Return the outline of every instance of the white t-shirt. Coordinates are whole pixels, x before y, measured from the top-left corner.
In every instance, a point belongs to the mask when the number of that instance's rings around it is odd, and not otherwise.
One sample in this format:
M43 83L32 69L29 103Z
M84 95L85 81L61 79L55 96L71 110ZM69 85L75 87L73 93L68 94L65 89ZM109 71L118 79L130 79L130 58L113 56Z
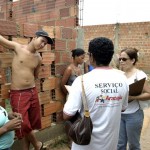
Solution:
M129 85L133 83L137 80L139 80L145 78L147 79L147 75L141 70L137 70L131 77L127 79L128 81L128 83ZM128 104L128 108L123 112L121 113L124 114L130 114L136 112L139 108L140 104L139 106L139 101L135 100L133 101Z
M72 150L116 150L117 148L118 138L120 125L121 111L122 110L126 109L126 108L128 104L128 85L126 77L121 73L114 69L100 67L95 69L88 73L83 75L83 82L87 99L89 110L93 125L93 129L92 134L91 141L89 145L85 146L78 145L74 143L72 145ZM75 114L77 110L81 110L81 114L83 114L81 95L82 95L81 79L81 75L73 82L71 91L70 92L68 97L68 101L66 103L64 107L64 113L71 116Z

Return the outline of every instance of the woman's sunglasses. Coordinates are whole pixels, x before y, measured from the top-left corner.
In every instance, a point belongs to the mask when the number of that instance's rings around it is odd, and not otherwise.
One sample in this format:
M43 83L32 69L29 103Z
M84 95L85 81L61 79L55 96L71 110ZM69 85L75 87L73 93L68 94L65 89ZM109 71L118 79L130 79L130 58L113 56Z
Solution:
M119 61L123 60L121 61L126 61L130 58L119 58Z

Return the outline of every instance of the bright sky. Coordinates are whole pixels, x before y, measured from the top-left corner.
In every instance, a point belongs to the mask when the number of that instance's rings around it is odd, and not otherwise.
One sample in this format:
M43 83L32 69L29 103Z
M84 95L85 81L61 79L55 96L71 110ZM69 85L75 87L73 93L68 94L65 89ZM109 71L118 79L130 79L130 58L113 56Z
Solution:
M80 4L82 4L81 1L84 1L83 5L80 5L83 10L83 25L91 25L110 24L118 23L135 22L139 22L150 21L150 0L79 0L80 2Z
M118 23L137 22L141 22L150 21L150 0L79 0L80 8L80 13L82 9L82 11L79 16L80 19L83 19L83 22L79 24L86 26L84 25L91 25L110 24ZM19 1L17 0L12 0L15 1Z

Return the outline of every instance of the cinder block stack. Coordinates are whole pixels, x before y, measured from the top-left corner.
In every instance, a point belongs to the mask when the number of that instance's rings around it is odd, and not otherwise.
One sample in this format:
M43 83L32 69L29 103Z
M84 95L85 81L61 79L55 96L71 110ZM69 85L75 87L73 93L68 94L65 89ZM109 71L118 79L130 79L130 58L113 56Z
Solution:
M13 18L13 9L12 6L13 8L13 4L12 0L1 0L0 3L0 20L12 20Z
M60 88L60 77L56 75L55 68L56 68L55 65L56 64L55 59L55 37L54 35L55 31L55 27L45 26L40 26L40 28L46 31L54 41L54 43L52 46L48 45L38 52L41 54L42 58L42 65L40 69L39 77L40 83L40 89L39 94L41 107L42 113L42 129L51 125L51 123L57 123L58 121L56 116L57 112L62 113L63 105L64 104L63 102L65 98ZM61 117L61 120L59 117L59 121L63 121ZM58 92L59 90L59 94L57 94Z
M8 49L4 48L5 47L0 46L0 74L2 77L1 76L0 91L0 106L1 104L4 108L5 106L5 99L8 99L9 97L9 92L11 81L11 64L13 56L12 52ZM13 37L11 36L16 36L17 34L16 25L17 24L12 21L4 20L0 20L0 34L4 36L5 38L10 39Z
M9 96L8 92L7 92L10 86L11 78L10 76L11 72L10 66L12 58L12 55L9 50L0 46L0 54L1 52L0 59L0 75L2 76L0 80L0 105L4 107L5 107L5 103L4 99L7 99ZM11 1L1 0L0 3L0 34L1 34L6 37L4 38L10 39L11 37L11 35L16 35L16 33L17 33L15 28L16 26L14 22L12 22L13 18L12 10L13 2ZM5 53L2 52L6 51L5 52Z

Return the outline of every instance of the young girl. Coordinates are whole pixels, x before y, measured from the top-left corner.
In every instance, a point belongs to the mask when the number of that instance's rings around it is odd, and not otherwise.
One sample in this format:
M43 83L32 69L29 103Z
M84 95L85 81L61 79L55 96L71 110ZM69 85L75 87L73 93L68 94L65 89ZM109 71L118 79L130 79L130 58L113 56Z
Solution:
M70 52L72 52L72 56L73 60L71 64L67 67L63 75L61 82L61 86L64 93L66 94L68 93L65 87L65 85L69 85L71 86L73 82L76 78L77 77L82 74L82 69L78 66L81 65L84 61L85 55L85 51L83 49L77 48L78 49L74 49Z

